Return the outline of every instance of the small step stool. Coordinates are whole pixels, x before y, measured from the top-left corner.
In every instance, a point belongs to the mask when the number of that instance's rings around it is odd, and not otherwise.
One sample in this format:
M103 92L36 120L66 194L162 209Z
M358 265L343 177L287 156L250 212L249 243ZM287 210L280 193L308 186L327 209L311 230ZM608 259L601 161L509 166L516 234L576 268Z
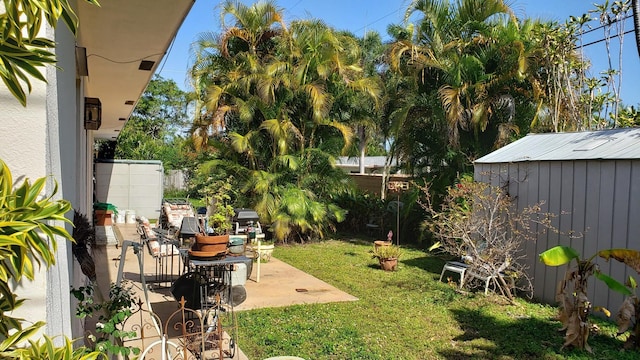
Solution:
M494 275L482 274L475 272L472 271L468 274L472 277L470 278L475 278L480 280L480 281L484 282L484 294L487 295L488 293L488 289L491 281L496 281L496 276Z
M468 265L467 264L455 261L449 261L447 262L446 262L442 270L440 278L440 281L442 281L445 272L448 271L458 273L460 276L460 280L459 287L462 288L464 281L465 273L468 267Z
M494 274L481 273L473 271L471 271L467 274L473 279L474 278L479 280L484 283L484 294L487 296L489 287L492 281L498 286L498 277L503 278L509 282L509 286L512 290L515 289L515 280L509 276L504 273Z

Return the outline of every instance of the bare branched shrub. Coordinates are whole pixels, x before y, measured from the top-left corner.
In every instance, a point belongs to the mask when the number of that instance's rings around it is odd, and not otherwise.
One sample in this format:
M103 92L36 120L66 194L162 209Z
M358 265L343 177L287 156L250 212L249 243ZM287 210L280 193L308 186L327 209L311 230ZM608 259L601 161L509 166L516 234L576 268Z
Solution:
M464 260L469 266L467 271L486 276L495 276L496 292L512 300L517 290L531 297L533 290L531 280L527 274L523 259L525 255L524 248L527 241L535 241L536 235L533 225L542 224L541 230L550 228L550 215L541 212L540 205L531 206L520 211L516 210L511 198L501 188L464 178L460 182L450 187L439 209L434 208L428 187L421 187L424 197L420 204L430 216L426 221L426 225L438 241L434 247Z

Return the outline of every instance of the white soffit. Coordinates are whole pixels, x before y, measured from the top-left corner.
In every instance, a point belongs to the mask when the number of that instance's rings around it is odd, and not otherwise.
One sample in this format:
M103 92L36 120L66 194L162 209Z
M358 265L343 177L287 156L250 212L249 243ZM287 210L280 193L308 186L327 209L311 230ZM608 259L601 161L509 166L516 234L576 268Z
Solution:
M183 22L194 3L194 0L110 0L100 1L100 7L89 4L85 1L79 0L77 12L79 19L77 46L86 48L88 75L85 79L85 97L99 98L102 105L102 124L99 130L94 131L95 138L110 139L117 136L125 122L119 119L128 119L136 103L156 70ZM142 60L154 62L149 70L139 70ZM127 106L126 101L134 102Z

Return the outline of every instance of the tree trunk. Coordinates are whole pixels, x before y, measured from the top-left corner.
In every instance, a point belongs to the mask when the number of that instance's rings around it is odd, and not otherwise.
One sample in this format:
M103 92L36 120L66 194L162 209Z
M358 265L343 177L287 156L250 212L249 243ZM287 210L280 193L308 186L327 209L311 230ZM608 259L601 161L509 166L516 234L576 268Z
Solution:
M359 174L365 174L365 162L366 144L366 140L365 127L364 126L360 126L359 133L360 131L359 138L360 136L359 151Z

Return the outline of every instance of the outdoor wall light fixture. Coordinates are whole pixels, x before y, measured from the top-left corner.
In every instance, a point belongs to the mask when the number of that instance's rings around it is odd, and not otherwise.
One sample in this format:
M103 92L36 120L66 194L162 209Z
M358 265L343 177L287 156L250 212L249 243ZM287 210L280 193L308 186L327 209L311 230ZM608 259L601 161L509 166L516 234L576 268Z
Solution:
M101 125L101 103L99 99L95 98L85 97L84 106L84 126L86 130L98 130Z

